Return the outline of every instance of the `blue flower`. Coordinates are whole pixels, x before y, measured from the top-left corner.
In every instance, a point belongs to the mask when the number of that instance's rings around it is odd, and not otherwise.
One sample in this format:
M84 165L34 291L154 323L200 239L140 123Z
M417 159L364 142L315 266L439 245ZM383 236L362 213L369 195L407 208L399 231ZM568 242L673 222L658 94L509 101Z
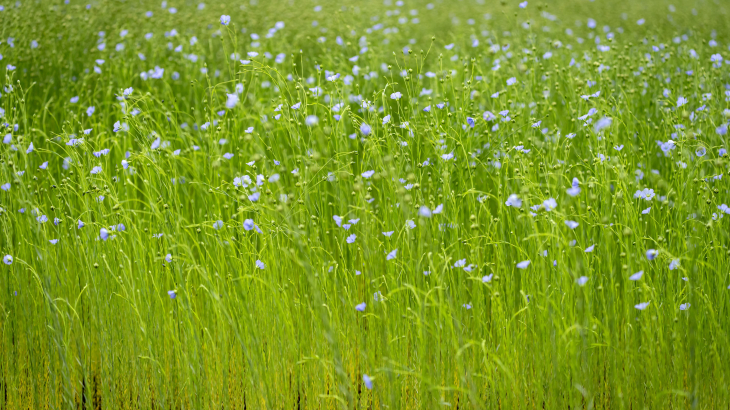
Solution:
M86 112L87 116L91 117L95 111L95 107L93 106L91 106L87 108Z
M565 220L565 224L571 229L575 229L579 224L580 223L570 220Z
M424 205L419 208L419 216L423 217L427 217L427 218L431 217L432 213L430 209L426 206Z
M640 280L643 275L644 272L642 271L640 271L634 274L629 277L629 280L633 281L637 281Z
M366 303L364 302L355 306L355 309L360 312L363 312L366 308Z
M94 166L90 172L92 174L98 174L103 171L101 166L95 166L95 168Z
M582 276L577 279L576 278L576 283L581 287L585 285L589 279L589 278L585 276Z
M102 228L100 230L100 237L101 239L106 241L108 238L109 234L107 230L108 229Z
M634 306L636 309L644 311L643 310L651 303L649 302L642 302L644 303L640 303Z
M516 194L511 194L513 195L510 195L505 203L506 206L511 206L516 208L520 208L522 204L522 202Z
M7 265L11 265L13 262L13 257L10 255L5 255L3 258L3 262Z
M517 263L516 267L520 269L525 269L529 266L530 262L531 261L527 260L525 261L524 261Z
M697 149L695 153L696 153L697 157L701 157L705 156L706 152L706 149L703 147L701 147Z
M217 230L221 229L223 226L223 222L222 220L218 220L213 224L213 228Z
M239 101L239 97L238 95L234 93L235 94L226 94L227 96L226 104L225 104L228 109L232 109L233 108L237 105Z
M545 210L549 212L557 207L557 203L555 199L553 198L549 198L543 202L542 206Z
M305 121L306 125L312 127L312 126L316 126L318 123L318 117L315 115L310 115L306 117Z
M255 263L255 264L257 268L262 270L265 269L265 265L262 261L258 260Z
M646 251L646 256L649 261L654 260L657 256L659 252L657 250L653 249L650 249Z
M243 224L244 229L247 231L253 230L255 225L253 220L251 219L246 219Z
M349 244L350 244L354 243L357 237L357 235L353 234L346 238L346 242Z
M176 292L175 290L171 290L167 292L170 298L171 299L175 299L176 297Z
M221 24L227 26L228 26L231 20L231 17L228 15L221 15L220 20Z
M386 259L387 260L391 260L396 258L397 257L397 253L398 249L396 249L387 254Z
M612 118L604 117L599 120L598 120L594 126L594 131L597 133L610 126L612 122Z
M367 374L363 374L363 382L365 385L367 389L371 390L373 386L372 384L372 380Z
M360 130L361 132L364 136L368 136L371 133L372 129L368 124L364 123L363 122L360 126Z

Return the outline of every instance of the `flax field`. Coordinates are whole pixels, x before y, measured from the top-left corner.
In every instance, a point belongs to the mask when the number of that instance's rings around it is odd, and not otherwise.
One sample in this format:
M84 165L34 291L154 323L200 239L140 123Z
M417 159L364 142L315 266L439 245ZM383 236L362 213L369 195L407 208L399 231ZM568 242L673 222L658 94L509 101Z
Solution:
M723 0L244 0L201 3L197 0L1 0L0 13L0 409L193 409L730 409L730 157L730 2Z

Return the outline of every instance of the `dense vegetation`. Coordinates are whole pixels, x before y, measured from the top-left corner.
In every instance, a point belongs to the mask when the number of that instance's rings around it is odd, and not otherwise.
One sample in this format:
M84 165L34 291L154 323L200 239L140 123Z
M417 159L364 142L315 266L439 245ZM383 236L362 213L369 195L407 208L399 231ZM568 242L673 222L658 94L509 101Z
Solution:
M461 0L354 1L256 0L234 3L97 1L87 4L21 1L0 6L0 139L0 409L426 409L445 408L560 409L727 408L730 403L730 271L727 131L730 120L729 4L720 1L644 2L569 0L557 2Z

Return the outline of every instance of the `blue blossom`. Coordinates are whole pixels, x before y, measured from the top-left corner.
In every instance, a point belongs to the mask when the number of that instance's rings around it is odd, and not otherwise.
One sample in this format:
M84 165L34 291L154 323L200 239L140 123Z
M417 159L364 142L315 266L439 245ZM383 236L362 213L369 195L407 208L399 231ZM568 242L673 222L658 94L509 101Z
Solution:
M577 196L581 191L580 187L580 183L578 179L577 178L573 178L572 182L572 186L567 191L568 195L572 196L573 197Z
M640 280L643 275L644 271L640 271L636 273L631 275L628 279L632 281L636 281Z
M654 198L655 194L653 189L646 188L643 190L637 190L634 195L634 198L639 198L643 199L647 201L651 201Z
M557 203L555 199L553 198L549 198L543 202L542 207L548 212L549 212L557 207Z
M529 266L530 262L531 261L527 260L525 261L524 261L517 263L516 267L520 269L525 269Z
M419 216L429 218L432 216L432 212L431 211L427 206L424 205L419 208Z
M585 285L589 279L587 276L582 276L576 279L576 283L581 287Z
M346 242L349 244L350 244L354 243L357 237L357 235L353 234L346 238Z
M371 133L372 129L368 124L364 123L363 122L360 126L360 130L361 132L364 136L368 136Z
M305 121L306 125L311 127L317 125L318 123L318 117L315 115L310 115L306 117Z
M8 254L3 257L3 262L7 265L11 265L13 262L13 257L10 255Z
M612 119L607 117L603 117L599 121L598 120L594 126L594 131L597 133L610 126L612 122Z
M363 374L363 382L365 385L367 389L371 390L373 386L372 381L372 380L367 374Z
M505 203L506 206L511 206L516 208L520 208L522 204L522 202L516 194L511 194L513 195L510 195Z
M239 101L239 97L238 95L234 93L235 94L226 94L227 96L226 104L225 104L228 109L232 109L233 108L237 105Z
M229 15L221 15L220 20L221 25L227 26L230 24L231 18Z
M108 230L104 228L101 228L100 231L100 235L99 235L101 239L105 241L108 239L109 235Z
M397 253L398 249L394 249L394 250L388 253L386 257L386 260L391 260L396 258L397 257Z
M650 249L646 251L646 258L651 261L652 260L654 260L657 256L659 252L657 250L653 249Z
M355 308L357 311L361 312L365 311L366 307L366 303L364 302L361 303L356 305Z

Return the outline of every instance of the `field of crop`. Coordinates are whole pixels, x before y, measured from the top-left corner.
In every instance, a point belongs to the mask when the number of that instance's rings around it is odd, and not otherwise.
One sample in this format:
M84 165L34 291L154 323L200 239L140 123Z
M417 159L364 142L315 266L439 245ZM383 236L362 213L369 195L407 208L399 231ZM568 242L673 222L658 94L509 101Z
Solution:
M118 0L8 1L0 6L0 308L0 409L729 409L730 400L730 215L728 129L730 118L730 4L725 0L639 1L339 0L143 1Z

